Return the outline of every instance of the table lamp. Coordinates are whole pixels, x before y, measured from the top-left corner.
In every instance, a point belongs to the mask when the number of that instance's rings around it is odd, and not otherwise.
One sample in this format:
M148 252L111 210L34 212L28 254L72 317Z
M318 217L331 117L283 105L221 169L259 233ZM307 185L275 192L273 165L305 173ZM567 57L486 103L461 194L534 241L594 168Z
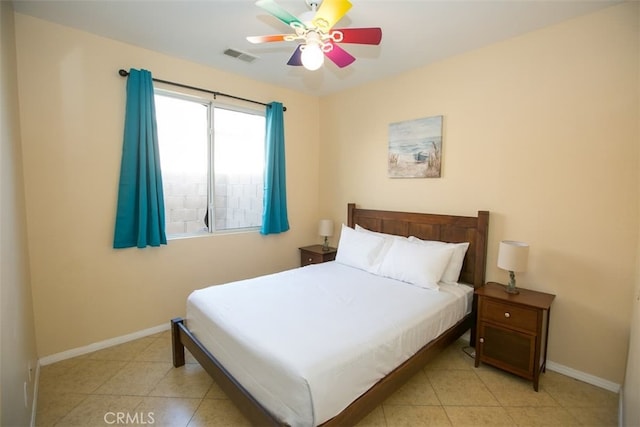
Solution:
M499 268L509 271L509 281L505 291L511 294L518 294L519 292L516 288L515 272L522 272L526 271L528 258L529 245L523 242L507 240L500 241L498 259L497 264Z
M322 251L329 251L328 241L328 237L333 235L334 224L332 220L328 219L323 219L319 221L318 234L324 237L324 241Z

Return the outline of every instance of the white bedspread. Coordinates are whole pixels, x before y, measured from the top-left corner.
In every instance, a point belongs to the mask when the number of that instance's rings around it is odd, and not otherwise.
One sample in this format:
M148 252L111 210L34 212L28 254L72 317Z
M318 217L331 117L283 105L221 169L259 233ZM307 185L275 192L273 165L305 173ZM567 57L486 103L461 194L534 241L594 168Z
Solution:
M427 290L409 284L378 276L335 262L329 262L195 291L189 296L187 306L187 326L202 343L261 404L281 420L293 426L308 426L317 425L332 418L373 385L427 343L453 325L471 310L473 289L468 286L442 285L439 291Z

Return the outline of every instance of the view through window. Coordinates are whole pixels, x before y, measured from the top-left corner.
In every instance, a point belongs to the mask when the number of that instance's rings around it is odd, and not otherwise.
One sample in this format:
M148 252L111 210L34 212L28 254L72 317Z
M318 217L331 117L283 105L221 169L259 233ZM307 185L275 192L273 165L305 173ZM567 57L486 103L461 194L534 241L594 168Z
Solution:
M257 111L217 106L210 101L160 92L156 92L155 98L156 114L165 203L166 232L168 237L176 237L194 235L210 232L260 227L262 214L265 122L264 111Z

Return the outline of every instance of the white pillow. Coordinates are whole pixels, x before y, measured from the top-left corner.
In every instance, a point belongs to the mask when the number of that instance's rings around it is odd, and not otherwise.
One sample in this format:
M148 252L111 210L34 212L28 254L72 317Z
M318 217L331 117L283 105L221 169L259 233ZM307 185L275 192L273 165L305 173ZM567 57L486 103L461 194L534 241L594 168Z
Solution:
M379 274L383 276L410 283L424 288L438 290L439 288L438 284L451 258L454 248L447 246L440 246L424 245L406 240L394 239L379 269Z
M406 237L390 234L379 232L372 231L357 224L355 226L355 230L359 232L367 233L375 235L380 237L393 239L396 238L407 239Z
M369 234L384 238L384 244L377 256L372 266L371 272L376 274L379 269L381 263L392 244L393 240L398 239L405 240L409 239L407 237L396 235L378 232L372 231L360 226L361 225L355 224L355 229L357 232Z
M343 223L335 261L370 272L377 270L376 264L376 260L385 242L385 238L367 233L357 232Z
M443 283L454 285L458 283L459 278L464 259L469 246L469 242L457 243L449 243L440 241L426 240L422 240L414 236L410 236L409 241L428 246L443 247L448 246L454 249L452 256L441 279Z

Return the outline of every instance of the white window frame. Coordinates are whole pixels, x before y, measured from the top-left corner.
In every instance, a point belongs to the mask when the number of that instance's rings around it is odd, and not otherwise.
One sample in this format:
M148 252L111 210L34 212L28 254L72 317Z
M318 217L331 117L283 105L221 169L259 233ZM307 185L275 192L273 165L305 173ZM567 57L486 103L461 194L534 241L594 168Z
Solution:
M207 230L172 234L167 236L168 240L196 237L249 232L257 232L261 229L261 225L246 227L231 228L219 230L215 229L215 160L214 156L215 138L215 134L213 130L216 109L222 109L264 117L266 117L266 113L264 109L244 107L228 103L219 102L214 96L198 96L161 88L154 88L154 95L158 95L180 99L201 104L207 107L208 112L207 117L207 155L208 163L207 172L208 222ZM263 171L266 166L263 162ZM162 152L160 147L160 156L162 156Z

